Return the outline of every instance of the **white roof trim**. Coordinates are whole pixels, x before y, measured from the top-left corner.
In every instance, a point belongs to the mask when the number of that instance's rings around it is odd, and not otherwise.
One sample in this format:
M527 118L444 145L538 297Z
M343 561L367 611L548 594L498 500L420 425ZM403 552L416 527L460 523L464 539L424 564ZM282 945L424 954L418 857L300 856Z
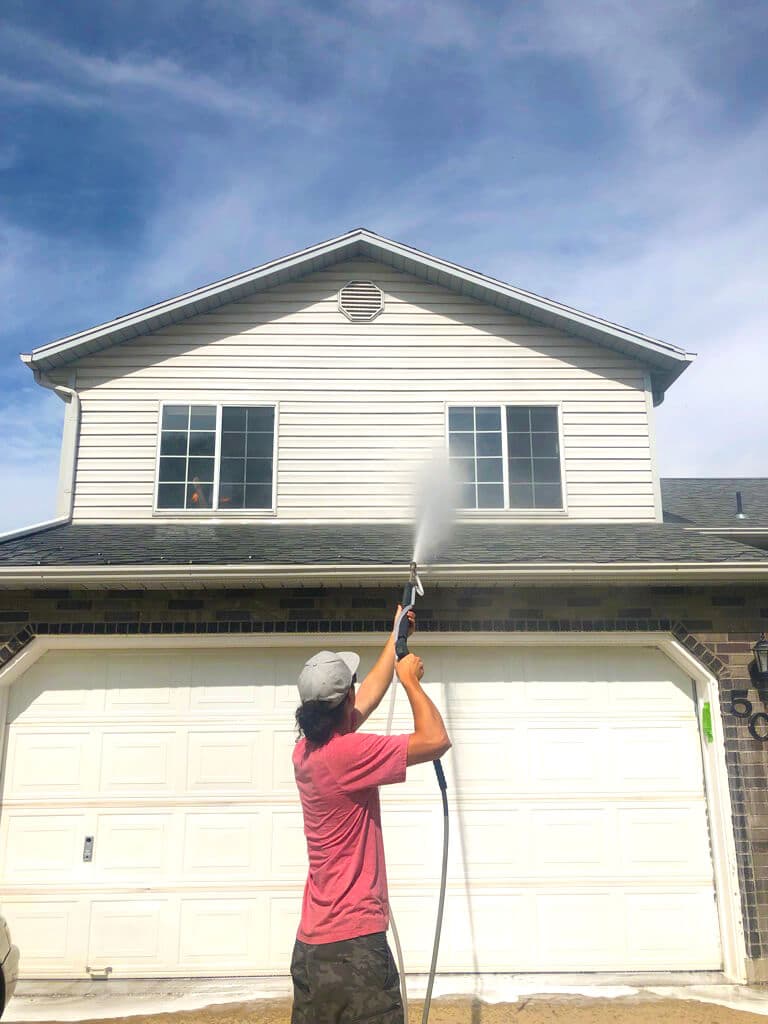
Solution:
M29 586L59 586L65 583L95 587L105 586L158 588L238 585L253 588L298 587L315 584L392 585L403 576L403 568L389 565L263 565L248 563L243 565L152 565L71 567L54 565L7 567L0 568L0 583L10 587ZM686 580L705 582L764 582L768 577L768 561L740 562L557 563L545 565L528 563L500 563L448 564L425 568L422 575L429 584L461 585L468 582L504 585L521 580L545 582L668 582Z
M73 362L86 355L216 308L226 303L289 281L355 256L374 259L448 288L625 353L651 367L657 391L662 392L690 363L695 355L682 349L481 274L363 229L356 229L340 236L94 327L39 347L21 357L26 364L43 372Z

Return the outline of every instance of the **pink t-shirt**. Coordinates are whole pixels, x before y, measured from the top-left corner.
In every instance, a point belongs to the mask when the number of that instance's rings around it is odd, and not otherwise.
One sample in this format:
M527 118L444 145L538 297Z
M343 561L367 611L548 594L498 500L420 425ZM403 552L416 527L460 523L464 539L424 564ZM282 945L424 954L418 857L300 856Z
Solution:
M309 871L304 893L298 939L313 944L339 941L386 930L389 923L389 907L378 786L405 781L408 735L386 736L355 733L333 736L324 746L316 747L302 739L296 744L293 755L294 771L302 805L309 860Z

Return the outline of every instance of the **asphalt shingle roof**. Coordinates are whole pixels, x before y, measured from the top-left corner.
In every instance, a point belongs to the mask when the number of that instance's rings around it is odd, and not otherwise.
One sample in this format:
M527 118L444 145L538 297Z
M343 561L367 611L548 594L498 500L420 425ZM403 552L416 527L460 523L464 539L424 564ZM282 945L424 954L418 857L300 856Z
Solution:
M0 568L49 566L212 565L266 565L402 566L411 559L413 538L411 527L401 524L340 524L318 525L284 524L193 524L68 524L0 542ZM536 524L462 523L432 564L550 564L631 563L768 562L768 553L715 535L702 535L679 526L663 524Z
M709 527L719 527L746 530L751 528L768 529L768 478L661 478L662 503L665 523ZM741 492L745 517L737 519L737 492Z

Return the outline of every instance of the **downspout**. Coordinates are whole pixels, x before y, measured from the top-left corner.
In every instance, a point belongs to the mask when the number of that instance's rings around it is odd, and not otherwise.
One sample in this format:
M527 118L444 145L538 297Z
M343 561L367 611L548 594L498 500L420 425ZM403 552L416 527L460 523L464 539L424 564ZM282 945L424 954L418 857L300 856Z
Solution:
M64 418L56 503L56 518L19 529L0 534L0 540L8 540L69 523L72 519L74 502L75 482L81 418L81 403L79 395L74 387L75 379L74 372L70 378L70 385L54 384L44 376L41 370L31 366L35 381L38 385L54 392L66 405Z
M57 385L47 380L39 369L33 368L34 379L37 384L54 392L66 405L63 425L56 507L56 519L68 522L72 519L75 489L75 481L81 417L81 403L79 395L74 386L64 385ZM75 385L75 373L70 376L70 385Z

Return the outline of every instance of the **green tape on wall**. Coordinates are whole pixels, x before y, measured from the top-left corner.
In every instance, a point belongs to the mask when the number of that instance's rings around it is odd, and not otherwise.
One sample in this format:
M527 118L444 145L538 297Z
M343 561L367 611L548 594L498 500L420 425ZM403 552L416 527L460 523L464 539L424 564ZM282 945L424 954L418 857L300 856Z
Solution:
M712 719L710 702L705 702L702 707L701 722L704 735L708 743L713 743Z

